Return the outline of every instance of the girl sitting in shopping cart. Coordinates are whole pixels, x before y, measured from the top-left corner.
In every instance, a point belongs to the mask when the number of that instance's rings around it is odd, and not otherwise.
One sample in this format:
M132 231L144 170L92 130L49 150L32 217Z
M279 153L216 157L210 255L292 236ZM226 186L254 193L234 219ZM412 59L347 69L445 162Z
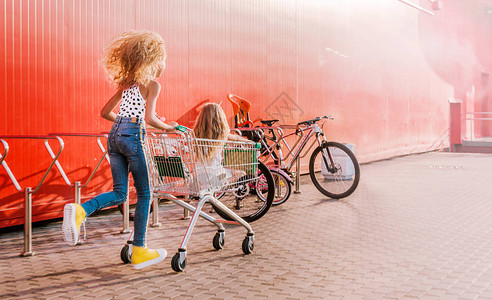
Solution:
M196 149L198 158L197 175L199 181L202 189L206 188L207 185L214 186L224 185L228 182L232 182L245 175L244 171L236 169L224 168L222 164L223 142L218 141L231 141L250 142L249 140L238 135L231 134L225 113L219 104L213 103L207 103L200 112L197 118L193 129L195 136L200 144ZM217 141L209 141L211 140L219 140Z

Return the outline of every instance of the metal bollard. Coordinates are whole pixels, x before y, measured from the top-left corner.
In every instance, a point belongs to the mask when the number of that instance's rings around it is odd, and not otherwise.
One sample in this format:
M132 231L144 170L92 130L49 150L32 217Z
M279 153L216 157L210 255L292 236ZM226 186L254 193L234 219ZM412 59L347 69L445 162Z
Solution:
M161 225L158 220L158 210L159 198L155 197L151 197L153 198L152 205L153 208L152 219L151 227L160 227Z
M21 256L25 257L28 256L34 256L35 254L32 250L32 198L31 187L27 187L25 190L25 209L24 232L24 252L21 253Z
M75 203L80 205L81 203L81 190L80 181L76 181L74 184L75 190Z
M184 208L183 216L182 218L183 220L190 219L190 211L188 209Z
M294 193L301 193L300 186L300 171L301 167L300 156L296 161L296 171L295 184L295 188Z
M126 200L123 204L123 229L119 232L123 234L130 233L131 231L129 228L129 195L127 195L127 199Z

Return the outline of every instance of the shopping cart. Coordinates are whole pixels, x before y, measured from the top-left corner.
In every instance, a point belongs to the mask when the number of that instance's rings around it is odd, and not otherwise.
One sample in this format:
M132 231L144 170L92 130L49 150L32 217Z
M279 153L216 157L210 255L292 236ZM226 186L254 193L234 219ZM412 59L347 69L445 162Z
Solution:
M171 265L174 271L179 272L183 271L186 265L186 247L199 216L216 225L218 230L213 239L213 247L218 250L223 249L225 241L225 229L222 223L237 224L246 228L247 234L242 243L242 251L246 254L252 253L254 246L254 231L247 221L240 217L236 212L242 212L242 202L252 197L258 202L263 215L272 204L274 191L273 179L267 168L258 161L259 153L259 144L251 142L228 142L195 138L193 132L185 127L180 126L176 132L163 134L149 134L146 139L147 160L153 188L153 196L162 199L167 199L194 213L177 253L171 259ZM221 216L225 215L231 220L220 220L202 211L205 203L210 203ZM131 258L133 234L121 252L121 259L126 263L130 262ZM235 198L235 203L233 207L228 207L219 199ZM184 200L199 200L195 208ZM266 193L272 197L258 197Z

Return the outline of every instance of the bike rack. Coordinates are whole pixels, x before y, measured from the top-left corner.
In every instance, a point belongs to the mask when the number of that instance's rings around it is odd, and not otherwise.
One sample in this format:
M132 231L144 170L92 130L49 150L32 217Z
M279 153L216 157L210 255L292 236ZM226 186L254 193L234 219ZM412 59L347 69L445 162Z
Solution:
M24 252L21 253L21 256L32 256L36 254L32 250L32 195L37 192L38 192L41 186L62 152L64 148L64 142L60 137L56 136L28 135L6 135L4 136L0 136L0 139L5 149L4 153L0 159L0 162L6 171L18 192L24 193L25 197L25 203L24 208L25 212L24 229ZM8 166L7 162L5 161L9 151L9 147L7 142L3 139L44 139L44 143L53 160L34 190L30 187L22 188ZM60 144L60 148L57 154L54 156L48 141L50 139L56 139Z
M315 141L313 141L313 142L308 149L304 153L304 155L299 154L298 158L296 160L296 169L295 186L294 193L298 194L302 192L300 189L301 158L305 157L312 147L314 145ZM289 153L285 156L288 157L293 154L294 149L295 149L301 140L304 135L304 131L300 131L301 135L300 136L297 140L295 144L291 147L286 143L285 144L288 149L289 149ZM295 130L299 129L297 125L280 125L281 128L286 129Z
M1 139L0 138L0 142L3 144L4 150L4 154L0 156L0 164L3 165L3 162L8 154L9 148L9 146L7 142Z
M92 138L96 137L97 143L100 149L101 149L102 155L98 161L94 169L85 183L82 185L80 181L76 181L72 184L60 163L56 161L56 166L60 172L65 182L69 186L74 187L74 199L76 204L81 204L81 189L86 187L90 182L93 178L97 170L100 166L105 158L110 165L110 162L108 154L108 150L104 147L101 141L103 137L107 138L107 134L103 133L98 134L86 133L49 133L50 136L79 137L83 137ZM130 233L129 224L129 214L128 210L124 208L123 223L123 228L120 233ZM125 211L128 216L125 219ZM50 154L53 158L53 154L51 151Z
M103 153L103 154L99 160L93 171L83 186L80 181L76 181L72 184L68 178L64 170L61 165L57 160L56 165L67 185L75 187L75 193L74 195L75 203L80 204L81 202L81 189L87 186L92 179L105 157L109 164L109 158L107 155L107 151L102 145L100 141L100 137L105 137L105 135L101 134L74 133L50 133L49 136L77 137L97 137L97 141ZM50 155L53 157L54 154L49 149Z

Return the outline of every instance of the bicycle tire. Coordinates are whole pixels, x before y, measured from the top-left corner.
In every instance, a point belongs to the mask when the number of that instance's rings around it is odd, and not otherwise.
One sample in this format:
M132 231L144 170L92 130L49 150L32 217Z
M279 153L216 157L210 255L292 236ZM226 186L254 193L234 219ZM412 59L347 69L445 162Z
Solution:
M244 197L240 199L230 192L222 193L217 197L222 203L247 222L252 222L257 220L263 216L268 211L272 204L275 192L274 181L273 177L267 166L260 162L259 163L257 180L251 183L253 185L250 192ZM232 218L213 204L212 205L213 209L223 218L227 220L232 220ZM260 197L257 192L266 192L266 196Z
M346 146L337 142L325 142L314 150L311 156L309 164L309 171L311 179L316 188L323 194L328 197L336 199L344 198L352 194L357 187L360 179L360 168L356 158L352 151ZM323 152L328 153L332 160L326 160L330 166L319 172L317 169L322 168L321 164L325 161L322 155ZM334 165L331 164L333 160Z
M281 204L282 204L288 200L291 194L292 190L292 186L290 180L283 174L275 170L269 170L272 174L274 180L275 190L275 195L274 199L272 203L272 206L277 206Z

